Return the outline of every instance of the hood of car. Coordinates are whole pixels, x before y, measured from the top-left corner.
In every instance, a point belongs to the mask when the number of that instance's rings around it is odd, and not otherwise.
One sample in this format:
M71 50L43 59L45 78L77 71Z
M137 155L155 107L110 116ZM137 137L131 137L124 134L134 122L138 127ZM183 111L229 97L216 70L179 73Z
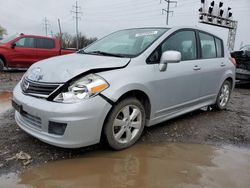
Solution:
M32 65L29 69L26 74L26 78L30 80L38 82L59 83L63 83L81 74L91 70L96 71L103 69L121 68L125 66L130 62L130 58L124 58L105 56L74 53L75 54L66 55L52 58L40 61Z

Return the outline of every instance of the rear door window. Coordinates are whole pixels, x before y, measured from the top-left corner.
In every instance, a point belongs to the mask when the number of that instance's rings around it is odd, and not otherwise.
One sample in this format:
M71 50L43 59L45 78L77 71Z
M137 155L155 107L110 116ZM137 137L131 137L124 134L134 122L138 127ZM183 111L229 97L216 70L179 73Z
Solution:
M215 58L217 57L216 50L215 40L213 36L208 34L202 33L200 32L199 34L201 46L201 55L202 59L206 59Z
M55 48L55 41L51 39L39 38L37 38L36 41L36 47L42 49L51 49Z
M25 37L20 39L15 43L17 47L30 48L35 48L35 39L30 37Z

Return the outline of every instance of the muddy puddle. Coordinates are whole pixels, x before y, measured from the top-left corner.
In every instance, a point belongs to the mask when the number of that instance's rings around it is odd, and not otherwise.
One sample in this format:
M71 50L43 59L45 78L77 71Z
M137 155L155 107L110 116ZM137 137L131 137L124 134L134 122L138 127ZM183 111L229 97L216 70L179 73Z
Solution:
M49 163L41 166L30 169L19 175L11 174L0 177L0 187L3 188L87 188L110 188L115 187L122 188L126 187L143 188L169 188L173 187L180 188L198 188L202 187L223 188L250 188L250 150L228 147L221 149L214 147L203 145L170 144L148 145L137 144L131 148L120 152L106 151L98 151L84 155L83 158Z
M11 109L11 101L12 93L10 92L0 92L0 114L3 113L8 110Z

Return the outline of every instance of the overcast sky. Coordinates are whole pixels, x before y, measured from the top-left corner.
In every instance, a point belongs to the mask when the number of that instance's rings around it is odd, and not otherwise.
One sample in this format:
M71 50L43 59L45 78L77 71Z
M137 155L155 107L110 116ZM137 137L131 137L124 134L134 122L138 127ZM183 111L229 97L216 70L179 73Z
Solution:
M81 8L82 13L79 25L79 30L85 35L99 38L116 30L125 28L149 26L166 26L166 15L162 15L161 11L167 4L163 1L160 5L160 0L78 0L78 3ZM0 0L0 25L6 28L9 34L21 33L32 34L45 35L45 31L43 23L44 16L48 18L50 25L49 32L57 33L58 31L57 19L60 18L62 26L63 32L75 34L75 24L71 10L75 0L5 0ZM170 9L174 11L174 15L170 17L169 25L171 26L192 25L190 26L196 25L203 27L219 35L225 40L227 40L228 30L205 25L198 23L198 10L201 5L199 0L179 0L176 8L173 4ZM228 6L232 7L232 11L235 19L239 21L239 25L237 35L235 48L238 49L242 43L244 44L250 44L250 0L224 0L224 7Z

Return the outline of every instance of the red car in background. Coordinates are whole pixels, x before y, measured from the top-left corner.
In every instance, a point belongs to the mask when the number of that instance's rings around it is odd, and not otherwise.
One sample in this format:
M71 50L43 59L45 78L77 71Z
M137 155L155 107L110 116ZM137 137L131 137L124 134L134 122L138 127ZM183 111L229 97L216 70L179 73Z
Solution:
M9 69L26 69L30 67L34 63L41 60L56 56L73 53L77 50L67 49L61 49L60 40L56 38L52 38L32 35L27 35L21 34L19 35L11 36L7 38L0 40L0 71L4 69L4 68Z

